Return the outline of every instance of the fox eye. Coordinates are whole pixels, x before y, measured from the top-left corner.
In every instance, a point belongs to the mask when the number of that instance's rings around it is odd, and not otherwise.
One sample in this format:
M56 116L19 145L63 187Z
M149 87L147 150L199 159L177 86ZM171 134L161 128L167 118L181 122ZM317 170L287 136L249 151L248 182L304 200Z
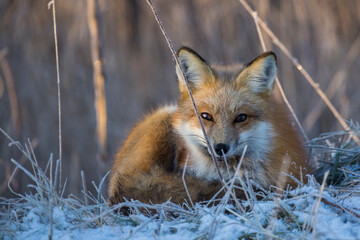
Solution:
M213 117L208 113L205 112L201 113L201 117L206 120L209 121L213 121Z
M234 123L237 123L246 121L247 117L247 115L245 114L241 114L239 115L235 118Z

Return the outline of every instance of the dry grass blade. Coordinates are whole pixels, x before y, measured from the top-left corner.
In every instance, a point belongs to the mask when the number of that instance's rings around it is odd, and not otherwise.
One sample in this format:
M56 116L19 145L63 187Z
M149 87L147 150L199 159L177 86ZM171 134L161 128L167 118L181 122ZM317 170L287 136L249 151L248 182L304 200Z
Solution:
M57 82L57 86L58 116L58 128L59 134L58 132L59 142L59 156L60 162L59 183L59 191L61 191L62 173L62 132L61 111L61 100L60 79L59 61L58 44L57 32L56 19L55 0L53 0L48 3L48 6L49 10L52 6L53 21L54 33L55 53L56 57L56 62Z
M189 157L189 154L186 159L182 175L182 179L186 192L190 202L193 209L195 208L194 204L192 200L189 192L187 186L185 179L185 177L186 169Z
M164 27L151 0L147 0L147 2L150 7L159 26L167 42L168 46L177 65L181 71L182 77L186 84L186 87L194 109L196 115L200 125L208 148L214 164L217 170L220 179L222 184L224 185L225 183L217 162L215 158L215 155L214 150L211 144L207 135L202 121L196 105L192 94L188 80L184 72L184 70L180 64L172 43L166 32Z
M81 174L82 184L84 197L85 205L86 206L88 205L87 190L86 184L85 175L83 170L81 170Z
M349 131L350 129L349 125L346 123L340 114L317 84L303 67L297 60L295 57L293 57L289 51L276 36L267 26L265 22L261 18L257 17L259 25L264 31L272 40L274 44L278 46L281 50L290 60L296 67L314 89L330 110L345 130ZM255 13L253 10L245 0L239 0L240 3L251 16ZM360 140L356 135L352 135L353 139L360 144Z

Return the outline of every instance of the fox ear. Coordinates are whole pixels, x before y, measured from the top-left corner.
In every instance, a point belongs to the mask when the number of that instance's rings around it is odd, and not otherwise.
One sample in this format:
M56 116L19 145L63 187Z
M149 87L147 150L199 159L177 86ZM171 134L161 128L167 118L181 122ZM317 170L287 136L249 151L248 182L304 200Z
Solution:
M249 63L245 69L240 73L236 80L239 85L242 86L246 85L254 93L259 93L257 94L265 93L270 95L272 91L277 72L276 64L277 60L276 55L272 52L265 52L259 56Z
M211 69L204 59L198 54L193 50L187 47L182 47L177 53L179 61L181 67L184 72L185 76L189 82L191 90L194 90L211 77L212 75ZM186 84L185 80L179 67L176 65L176 71L179 83L179 88L181 92L187 91Z

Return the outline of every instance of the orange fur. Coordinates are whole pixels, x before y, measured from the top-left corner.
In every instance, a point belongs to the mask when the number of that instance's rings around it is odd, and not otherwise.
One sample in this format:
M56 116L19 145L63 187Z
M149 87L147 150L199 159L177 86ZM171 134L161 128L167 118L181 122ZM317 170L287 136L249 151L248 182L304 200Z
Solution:
M300 139L285 108L275 100L271 93L276 73L276 56L272 53L264 53L258 57L246 66L218 67L211 67L197 54L192 49L182 48L178 53L180 63L189 82L198 109L203 118L203 122L212 147L215 149L216 155L222 174L226 180L233 176L237 165L246 145L248 150L244 153L244 159L238 175L242 178L246 173L253 180L265 188L278 184L280 173L285 172L300 180L300 167L304 175L310 171L310 166L306 163L307 157ZM117 155L112 170L109 188L110 203L122 202L124 197L128 199L135 199L145 202L159 203L169 200L176 203L183 203L187 196L181 176L187 158L188 160L185 178L190 196L194 202L208 200L221 189L219 177L211 158L190 100L188 96L181 72L177 69L179 81L180 98L177 106L164 106L148 116L134 128ZM285 184L296 185L290 178L286 178Z

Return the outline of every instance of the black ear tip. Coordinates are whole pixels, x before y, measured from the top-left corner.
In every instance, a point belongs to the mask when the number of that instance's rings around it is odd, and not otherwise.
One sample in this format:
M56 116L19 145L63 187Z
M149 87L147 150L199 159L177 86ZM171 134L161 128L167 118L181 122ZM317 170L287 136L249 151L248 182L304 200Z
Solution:
M256 58L246 65L249 66L258 61L261 59L268 58L268 57L272 57L276 65L277 61L277 57L275 53L271 51L266 51L268 52L265 52L256 57Z
M276 63L277 61L277 57L275 53L271 51L266 52L264 53L264 57L272 56L274 59Z
M181 47L177 52L177 56L180 57L181 53L184 52L188 52L190 54L194 55L202 61L206 63L206 62L199 54L189 47L185 46Z
M194 50L186 46L182 46L177 52L177 56L179 57L180 56L182 52L186 52L194 54L197 54Z
M277 57L275 53L271 51L266 51L268 52L265 52L258 56L258 60L260 58L265 58L270 56L274 58L275 62L277 62Z

